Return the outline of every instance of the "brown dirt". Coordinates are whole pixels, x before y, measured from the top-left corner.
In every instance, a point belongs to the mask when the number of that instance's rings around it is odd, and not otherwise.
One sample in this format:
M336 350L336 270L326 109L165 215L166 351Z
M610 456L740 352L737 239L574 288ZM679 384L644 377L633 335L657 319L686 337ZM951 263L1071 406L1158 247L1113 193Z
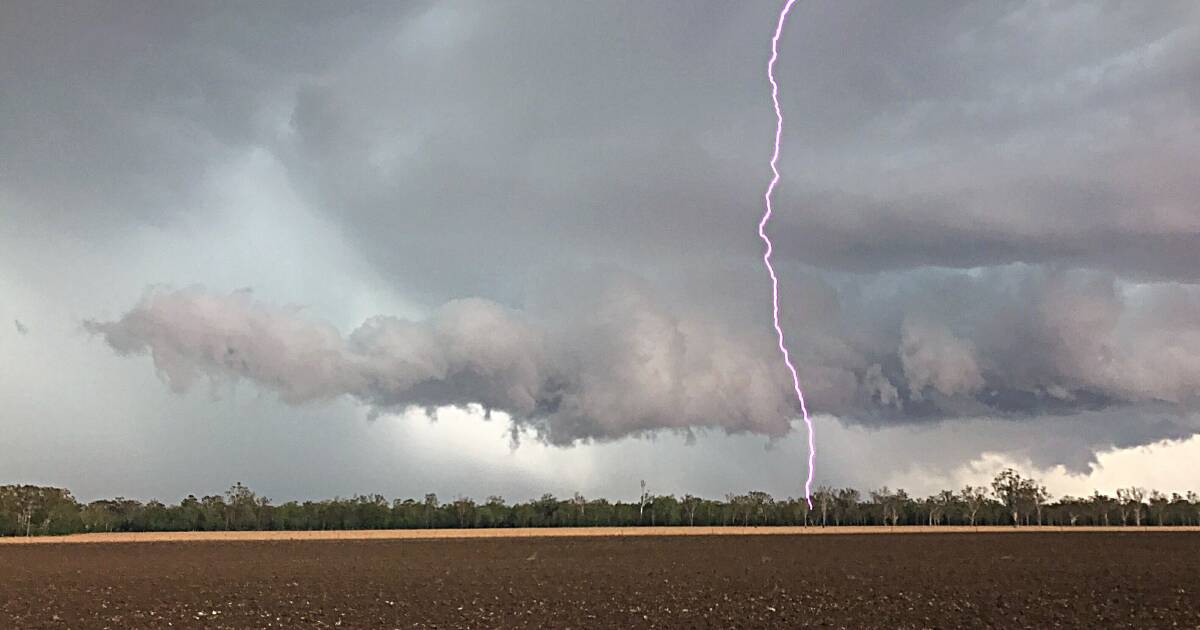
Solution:
M980 627L1200 627L1200 535L1190 532L1111 532L1071 534L1036 532L1018 536L997 533L851 536L609 536L541 538L218 541L16 545L0 547L0 628L205 627L217 628L300 627L687 627Z
M884 526L794 527L786 526L758 527L674 527L636 527L630 528L596 527L459 529L305 531L212 531L111 533L78 534L62 536L0 537L0 545L9 544L217 541L343 540L560 537L699 536L891 534L1004 533L1036 533L1057 532L1072 533L1095 532L1200 532L1200 526L1123 527L1119 530L1109 527L1081 527L1033 526L1016 528L1009 526L902 526L893 528Z

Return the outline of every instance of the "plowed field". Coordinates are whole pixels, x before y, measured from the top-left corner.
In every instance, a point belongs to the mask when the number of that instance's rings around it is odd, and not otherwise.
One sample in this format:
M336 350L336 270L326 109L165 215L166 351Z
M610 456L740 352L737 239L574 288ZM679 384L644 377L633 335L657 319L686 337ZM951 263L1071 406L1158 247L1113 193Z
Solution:
M1184 532L982 533L845 535L532 537L457 539L249 540L0 545L0 628L187 627L234 628L284 627L481 628L541 627L780 628L800 626L906 628L1200 627L1200 534Z

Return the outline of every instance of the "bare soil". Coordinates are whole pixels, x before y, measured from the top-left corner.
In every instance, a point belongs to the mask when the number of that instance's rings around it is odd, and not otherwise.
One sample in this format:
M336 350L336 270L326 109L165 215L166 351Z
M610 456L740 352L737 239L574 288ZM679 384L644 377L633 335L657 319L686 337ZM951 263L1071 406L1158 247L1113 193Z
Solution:
M1193 532L951 533L804 536L798 535L500 537L439 539L239 540L66 544L0 545L0 628L206 627L210 628L311 627L456 628L479 627L627 628L828 627L861 628L1031 628L1200 627L1200 535Z
M704 527L660 526L622 528L602 527L516 528L376 530L266 531L210 531L93 533L58 536L0 537L0 545L13 544L214 541L346 540L558 537L699 536L808 535L883 534L891 535L910 534L984 533L1022 534L1055 532L1060 533L1113 532L1192 532L1200 534L1200 526L1159 526L1123 527L1118 530L1112 527L1012 526L833 526L825 527L773 526L769 527L739 526Z

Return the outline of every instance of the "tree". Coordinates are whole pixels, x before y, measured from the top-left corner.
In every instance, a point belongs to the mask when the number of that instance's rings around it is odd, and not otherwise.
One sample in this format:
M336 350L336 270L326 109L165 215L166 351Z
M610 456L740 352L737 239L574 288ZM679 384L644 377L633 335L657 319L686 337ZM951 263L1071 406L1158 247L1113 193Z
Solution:
M27 485L0 485L0 535L11 534L30 536L37 534L61 534L76 531L83 525L80 519L80 506L68 490L62 488Z
M880 524L886 525L888 518L887 516L888 512L887 501L891 491L885 486L879 489L870 491L869 495L871 504L873 504L879 512Z
M416 528L425 526L424 505L411 498L401 500L397 497L392 503L390 519L393 527L402 528Z
M177 510L179 526L181 530L188 531L194 531L200 529L203 516L203 511L200 501L194 495L190 494L180 502Z
M1082 511L1082 501L1068 495L1063 497L1060 501L1060 505L1064 507L1068 516L1070 525L1075 527Z
M1105 527L1109 525L1109 516L1113 503L1112 499L1095 490L1090 500L1090 504L1094 520L1097 525L1102 523ZM1124 524L1124 515L1122 512L1122 521Z
M485 524L492 527L503 526L509 525L509 509L502 496L497 495L493 495L488 497L483 507L483 516Z
M809 517L810 509L808 499L797 499L790 497L785 502L785 515L790 521L807 527L809 523Z
M229 515L225 501L223 497L218 495L205 495L200 501L203 518L203 528L208 531L225 530L229 529Z
M82 511L81 516L82 523L86 530L90 532L111 532L117 521L117 517L109 508L110 501L99 500L91 503Z
M1042 507L1052 498L1044 485L1039 485L1032 480L1028 480L1024 488L1024 496L1032 503L1036 513L1037 524L1042 526Z
M1138 487L1132 487L1128 489L1128 496L1132 504L1132 509L1136 526L1141 526L1142 520L1142 514L1143 502L1146 496L1146 489Z
M885 506L891 517L891 526L896 526L905 507L910 501L909 497L905 490L898 488L895 492L887 497Z
M741 515L743 525L748 525L751 512L751 500L748 495L744 495L726 494L727 510L732 518L732 524L736 525L738 520L739 515Z
M953 505L955 501L955 495L953 491L949 490L943 490L937 494L928 498L926 503L929 515L928 522L930 526L942 524L942 520Z
M122 498L99 500L82 507L66 489L24 485L0 485L0 535L28 536L86 531L95 532L214 530L435 528L439 527L551 527L585 523L616 526L644 525L649 510L650 525L757 525L809 524L813 507L819 512L821 525L863 523L887 525L999 522L1078 525L1083 524L1110 525L1110 512L1119 511L1122 524L1142 525L1147 514L1158 525L1200 523L1200 493L1171 494L1135 487L1121 488L1114 499L1097 492L1084 499L1065 496L1053 503L1045 487L1008 469L998 474L991 488L967 486L957 492L942 491L924 498L911 498L902 490L877 489L864 500L856 489L822 486L812 495L813 505L803 499L776 500L764 491L725 495L725 500L706 500L689 494L679 499L672 495L653 496L643 483L641 497L635 502L610 502L603 499L588 500L576 491L570 499L558 500L552 494L510 505L500 496L490 496L482 506L461 495L443 506L432 492L423 499L388 500L378 494L274 505L239 482L220 495L188 496L175 505Z
M583 495L579 492L575 492L571 500L571 503L574 507L576 511L575 520L575 524L578 525L583 521L585 513L587 502Z
M724 503L719 505L722 516L722 525L729 525L732 519L733 524L736 524L736 513L735 509L736 495L732 493L726 493Z
M26 536L31 536L34 519L34 512L38 508L40 491L38 487L30 485L10 485L0 487L0 503L5 511L13 516L13 533Z
M702 504L703 500L690 494L686 494L681 503L684 511L688 517L688 522L689 526L694 526L695 522L695 514L698 507Z
M981 486L975 487L967 485L960 492L960 497L966 509L969 519L970 526L975 527L978 512L987 503L987 489Z
M1126 489L1121 488L1116 490L1116 503L1122 526L1128 525L1128 521L1130 501L1127 496Z
M1008 468L1000 472L994 479L992 483L993 492L997 499L1011 515L1014 526L1018 526L1020 522L1020 513L1022 504L1026 498L1029 483L1021 477L1015 470Z
M259 528L259 509L262 505L254 492L240 482L236 482L226 493L226 529L245 530Z
M1154 490L1149 493L1149 502L1151 511L1154 515L1158 526L1164 525L1164 515L1171 502L1163 493Z
M819 486L813 495L814 501L821 515L821 527L826 526L828 513L834 502L834 494L832 489L828 486Z
M466 497L460 496L456 498L453 504L460 528L466 528L468 522L474 523L475 504L473 500Z
M1130 487L1117 490L1117 497L1121 507L1122 519L1122 523L1126 525L1126 510L1133 515L1135 526L1141 526L1141 512L1146 492L1144 488L1136 487Z
M615 505L604 499L595 499L588 502L588 512L590 515L589 521L595 525L611 525L616 524L618 513Z
M652 498L648 493L646 489L646 484L645 480L640 480L641 493L639 503L638 521L639 525L642 524L645 507L649 504Z
M1191 507L1190 503L1185 496L1173 492L1171 496L1169 509L1172 516L1170 521L1172 524L1185 525L1190 524Z
M751 517L756 518L761 525L765 519L766 513L770 507L774 505L774 500L769 493L761 491L751 491L746 496L747 516L746 520L748 524Z
M553 494L545 493L535 504L536 513L541 520L541 526L548 527L553 525L554 517L558 510L559 506L559 502Z
M870 493L872 503L879 507L880 512L881 524L889 524L894 527L898 524L899 519L909 498L906 492L900 489L893 493L886 486Z
M378 493L371 495L356 495L353 500L353 518L356 527L368 529L383 529L388 527L391 520L391 512L387 499Z
M835 524L840 525L844 522L849 523L857 516L860 499L860 495L858 490L851 488L842 488L837 491L834 500L834 506Z
M426 526L426 528L432 528L433 524L433 520L439 506L439 502L436 494L432 493L428 493L424 495L423 510Z
M654 499L652 509L652 525L660 520L663 525L673 525L680 522L682 507L678 499L672 494L656 496Z

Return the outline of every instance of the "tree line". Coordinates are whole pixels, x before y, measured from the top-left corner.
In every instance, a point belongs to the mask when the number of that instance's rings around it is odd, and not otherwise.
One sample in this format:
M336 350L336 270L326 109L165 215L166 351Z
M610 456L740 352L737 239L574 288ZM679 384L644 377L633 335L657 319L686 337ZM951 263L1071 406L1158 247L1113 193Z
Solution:
M0 485L0 536L56 535L85 532L211 531L236 530L315 530L604 526L633 527L640 526L919 525L1088 525L1093 526L1200 525L1200 493L1169 495L1137 487L1121 488L1112 496L1096 492L1088 497L1051 497L1044 486L1009 469L998 474L989 487L971 486L919 498L885 487L862 494L857 489L822 486L813 493L811 509L803 498L778 499L762 491L726 495L723 499L652 494L642 481L640 498L633 502L588 499L578 493L567 499L546 494L537 499L511 503L496 495L479 502L465 496L442 502L435 494L390 501L380 494L277 504L238 482L221 495L189 496L173 506L154 500L143 502L122 497L79 503L67 489L26 485Z

